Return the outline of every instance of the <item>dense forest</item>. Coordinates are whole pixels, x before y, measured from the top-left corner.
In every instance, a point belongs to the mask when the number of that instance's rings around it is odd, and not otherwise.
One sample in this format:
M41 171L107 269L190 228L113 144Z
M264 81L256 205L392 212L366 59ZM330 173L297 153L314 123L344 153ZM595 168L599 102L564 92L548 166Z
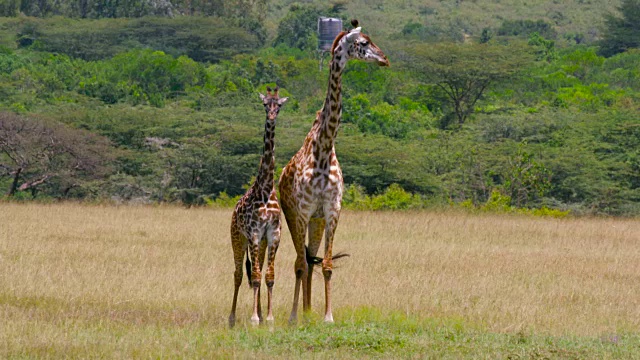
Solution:
M279 170L300 147L327 90L327 56L317 52L317 17L324 16L359 19L364 31L390 57L390 69L355 61L349 63L343 75L343 120L336 144L346 183L345 206L358 209L398 209L448 206L515 211L632 216L640 215L640 0L579 0L559 3L506 1L397 1L305 2L246 0L224 1L180 0L7 0L0 3L0 191L6 199L45 201L63 199L143 203L230 204L243 193L257 171L262 145L264 113L257 93L277 84L290 100L282 109L276 130L276 160Z

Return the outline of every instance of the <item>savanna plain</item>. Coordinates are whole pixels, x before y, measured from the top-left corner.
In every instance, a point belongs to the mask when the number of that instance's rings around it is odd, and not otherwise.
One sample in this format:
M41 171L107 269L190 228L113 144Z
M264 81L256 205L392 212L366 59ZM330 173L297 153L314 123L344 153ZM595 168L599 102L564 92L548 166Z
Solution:
M333 281L334 324L323 324L324 290L321 272L314 277L312 312L293 326L288 324L294 286L294 250L286 225L276 261L275 324L255 327L250 325L251 292L245 280L240 292L236 328L229 330L227 324L233 291L233 264L229 233L231 209L60 204L30 204L0 203L0 358L300 358L565 358L588 359L640 358L640 221L633 219L572 218L556 219L463 213L452 211L392 212L343 212L333 248L352 256L336 260Z

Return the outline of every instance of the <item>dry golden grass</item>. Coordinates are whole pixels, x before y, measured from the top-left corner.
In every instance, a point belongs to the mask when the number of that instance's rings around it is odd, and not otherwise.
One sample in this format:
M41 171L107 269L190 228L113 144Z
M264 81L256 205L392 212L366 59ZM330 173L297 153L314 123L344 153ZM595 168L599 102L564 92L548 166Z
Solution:
M461 319L468 325L494 333L535 333L544 335L602 337L608 334L637 333L640 328L640 222L636 220L604 219L548 219L491 215L482 216L454 213L376 213L343 212L333 249L350 253L351 257L340 260L334 273L334 317L339 324L361 307L373 307L383 312L404 313L409 317L439 319ZM50 356L73 353L73 348L95 348L98 354L123 357L145 354L145 347L140 348L139 340L146 337L174 345L179 350L186 345L177 340L182 329L203 328L216 330L223 338L233 290L233 263L228 231L231 209L186 209L174 207L113 207L66 204L49 205L0 203L0 316L5 324L0 327L0 344L7 344L9 354L31 348L24 354ZM276 260L276 281L274 292L276 327L285 325L293 296L293 246L286 228ZM238 328L248 327L252 297L245 279L239 298ZM322 275L316 274L313 292L313 311L321 315L324 304ZM106 353L100 351L106 343L119 350ZM174 329L173 334L161 331L168 327ZM152 350L154 342L144 345Z

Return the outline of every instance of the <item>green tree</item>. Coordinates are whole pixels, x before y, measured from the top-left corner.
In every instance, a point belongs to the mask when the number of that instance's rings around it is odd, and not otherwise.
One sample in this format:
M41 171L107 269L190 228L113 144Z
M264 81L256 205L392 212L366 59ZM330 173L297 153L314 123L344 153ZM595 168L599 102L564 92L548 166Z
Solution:
M497 31L499 36L517 36L527 38L533 33L537 33L546 38L556 38L557 34L552 25L542 20L532 21L534 20L505 20Z
M426 21L426 25L411 21L406 24L401 31L401 33L405 38L414 39L424 42L460 42L464 41L463 31L464 33L464 26L453 20L446 24L435 24L429 21Z
M9 177L10 179L6 195L11 196L20 191L31 191L34 195L36 190L44 186L48 185L58 189L59 193L51 195L66 196L70 190L81 185L88 180L107 176L111 151L108 142L103 138L85 131L72 129L57 123L22 117L11 113L0 113L0 178Z
M533 159L532 155L520 148L514 156L510 158L504 180L503 187L506 193L510 196L512 204L518 207L522 207L530 201L543 197L551 189L551 172L541 163Z
M17 36L19 47L27 48L32 47L42 51L66 54L72 57L87 60L96 60L108 58L125 51L142 48L160 50L175 56L186 55L197 61L206 62L215 62L231 57L236 54L250 52L261 45L259 38L246 29L234 24L232 20L223 18L194 16L195 17L178 16L174 18L150 17L131 19L71 20L62 18L40 19L29 18L20 23Z
M473 111L475 105L492 83L498 82L517 77L524 68L531 64L531 54L525 49L515 45L506 46L483 44L416 44L406 50L407 54L406 65L415 76L423 82L434 84L446 94L450 105L453 109L449 117L445 117L441 127L446 128L455 120L457 126L462 125Z
M297 48L304 50L316 49L316 34L318 17L323 16L327 17L330 16L334 17L339 15L339 11L343 8L339 7L322 8L315 5L301 5L296 3L290 6L288 14L279 22L277 36L273 45L284 44L290 47Z
M480 39L480 43L487 43L492 39L494 35L492 30L489 28L486 27L482 29L482 31Z
M7 17L12 17L17 15L19 6L20 0L4 0L0 2L0 16Z
M536 60L543 60L549 62L555 61L558 57L555 47L555 41L546 39L540 35L536 31L530 35L529 39L528 44L536 48Z
M605 57L609 57L632 48L640 48L640 0L622 0L621 5L617 8L622 17L611 14L605 15L605 29L601 40L599 41L600 49L599 53Z

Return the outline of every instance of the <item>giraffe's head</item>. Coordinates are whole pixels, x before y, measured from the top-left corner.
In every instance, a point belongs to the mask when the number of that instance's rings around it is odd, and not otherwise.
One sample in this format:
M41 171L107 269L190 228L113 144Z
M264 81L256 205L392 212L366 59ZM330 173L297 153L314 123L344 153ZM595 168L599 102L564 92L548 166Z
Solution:
M281 106L289 99L286 97L280 98L278 92L278 86L274 89L273 94L270 87L267 87L267 95L259 94L264 106L267 117L268 120L273 121L276 119Z
M354 29L348 31L344 31L339 34L334 41L332 49L332 54L338 53L346 55L346 59L358 59L370 62L375 62L380 66L390 66L390 63L385 54L371 40L369 36L361 32L361 27L358 27L358 20L352 20L352 24L354 25Z

